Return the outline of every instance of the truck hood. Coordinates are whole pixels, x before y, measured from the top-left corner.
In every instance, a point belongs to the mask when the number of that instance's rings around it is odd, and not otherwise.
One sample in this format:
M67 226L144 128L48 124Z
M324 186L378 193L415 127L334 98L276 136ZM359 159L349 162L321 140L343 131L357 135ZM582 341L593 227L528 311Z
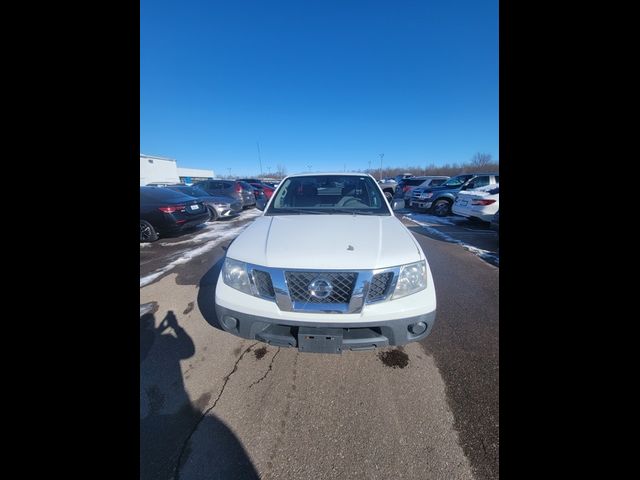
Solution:
M333 215L288 215L284 216L260 216L231 243L226 255L234 259L259 265L280 268L322 269L370 269L390 267L417 261L425 257L410 231L395 216Z

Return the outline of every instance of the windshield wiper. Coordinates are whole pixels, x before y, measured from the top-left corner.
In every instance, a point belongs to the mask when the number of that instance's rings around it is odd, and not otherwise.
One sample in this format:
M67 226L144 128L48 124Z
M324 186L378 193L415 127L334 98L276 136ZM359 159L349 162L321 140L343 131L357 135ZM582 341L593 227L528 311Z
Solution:
M284 208L274 214L286 214L290 213L305 214L327 214L327 212L325 211L312 210L308 209L300 208Z
M381 212L368 211L364 210L364 211L352 209L347 209L334 208L330 209L331 214L332 213L343 213L357 215L374 215L381 214Z

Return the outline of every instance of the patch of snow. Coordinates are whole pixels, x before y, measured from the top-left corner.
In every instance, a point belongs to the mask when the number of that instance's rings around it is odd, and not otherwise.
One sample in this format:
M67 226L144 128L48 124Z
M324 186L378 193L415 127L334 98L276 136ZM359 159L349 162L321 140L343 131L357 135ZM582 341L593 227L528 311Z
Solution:
M236 225L239 220L256 217L262 214L262 212L256 209L254 209L241 216L236 217L227 221L220 221L208 223L202 230L204 232L184 240L175 242L165 242L159 244L162 246L169 246L191 244L202 243L202 242L216 237L230 229L237 228Z
M141 317L145 314L154 310L156 303L154 302L148 302L150 303L141 304L140 307L140 317Z
M251 224L249 223L237 227L225 229L222 233L219 230L215 232L218 236L197 248L183 252L174 260L158 270L144 277L140 278L140 288L141 288L149 284L175 267L187 263L191 260L211 250L221 243L235 237Z
M467 220L463 217L454 216L440 217L435 215L415 213L410 213L402 217L413 221L422 222L429 222L434 226L433 224L448 225L455 226L458 224L452 220Z
M171 269L160 269L160 270L152 274L146 276L140 279L140 288L141 288L147 285L153 281L157 278L165 273Z
M484 260L496 265L499 266L499 255L487 250L482 249L473 246L460 240L456 239L445 233L424 222L418 221L414 218L405 217L409 220L413 221L421 226L430 233L449 243L454 243L460 245L465 249L478 256Z

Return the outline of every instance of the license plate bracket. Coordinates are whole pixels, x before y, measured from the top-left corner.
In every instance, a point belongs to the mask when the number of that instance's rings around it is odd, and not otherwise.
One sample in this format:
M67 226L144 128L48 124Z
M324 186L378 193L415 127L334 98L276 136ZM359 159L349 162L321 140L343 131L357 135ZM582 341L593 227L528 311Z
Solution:
M298 345L299 351L307 353L321 353L342 354L342 349L343 334L342 329L328 328L300 327L298 331Z

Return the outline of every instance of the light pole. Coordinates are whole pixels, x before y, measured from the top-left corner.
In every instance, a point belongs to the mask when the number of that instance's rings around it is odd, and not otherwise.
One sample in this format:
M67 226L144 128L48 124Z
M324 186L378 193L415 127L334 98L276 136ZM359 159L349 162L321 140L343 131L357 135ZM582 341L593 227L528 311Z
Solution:
M379 154L380 158L380 170L379 179L381 182L382 178L382 162L384 155L384 153L381 153Z
M227 167L228 173L228 178L231 178L231 170L233 170L229 167L228 169Z
M256 143L257 143L258 154L260 166L260 173L262 177L263 175L261 159L261 155L260 148L258 140Z

